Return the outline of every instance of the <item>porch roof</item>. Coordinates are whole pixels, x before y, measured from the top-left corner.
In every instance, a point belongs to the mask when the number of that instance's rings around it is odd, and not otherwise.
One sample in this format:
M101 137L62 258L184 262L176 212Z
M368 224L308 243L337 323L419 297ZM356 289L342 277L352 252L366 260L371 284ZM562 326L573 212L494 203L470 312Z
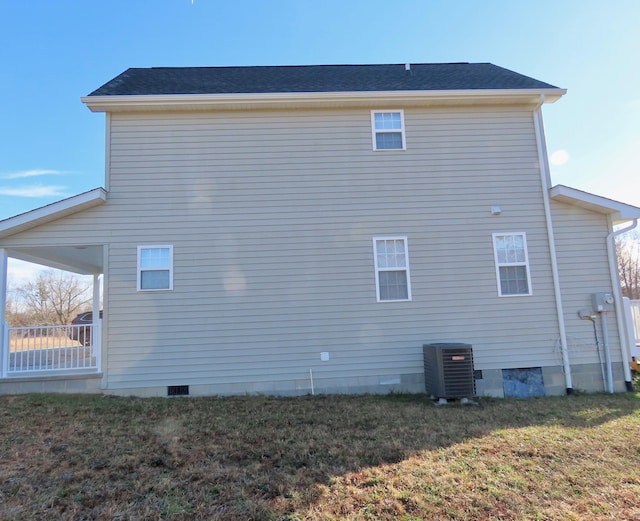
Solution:
M640 208L600 196L579 190L563 185L556 185L550 189L550 196L553 200L577 206L593 211L604 214L611 215L614 224L618 224L627 221L635 219L640 219Z
M92 190L70 197L30 211L0 221L0 239L10 236L14 234L58 219L65 216L102 204L106 201L107 193L105 189L101 188L97 188Z
M51 267L70 271L81 274L94 274L103 272L103 245L83 244L74 245L36 246L6 246L7 252L10 257ZM107 193L103 188L97 188L1 221L0 222L0 240L63 217L106 203Z

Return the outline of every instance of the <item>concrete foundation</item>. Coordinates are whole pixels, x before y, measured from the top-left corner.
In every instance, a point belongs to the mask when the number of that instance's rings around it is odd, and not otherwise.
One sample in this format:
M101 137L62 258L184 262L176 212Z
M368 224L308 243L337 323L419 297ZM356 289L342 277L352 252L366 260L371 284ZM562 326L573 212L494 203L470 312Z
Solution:
M574 391L591 392L604 392L605 388L602 373L602 367L598 364L582 364L572 366L572 382ZM505 385L502 369L481 370L482 379L476 379L477 396L505 397ZM541 367L545 396L557 396L566 394L566 384L564 371L561 366ZM626 392L624 378L623 367L621 363L614 363L613 367L614 381L614 392Z
M424 373L418 373L348 378L314 378L312 384L311 375L294 380L230 383L191 384L187 382L172 382L167 385L189 385L189 396L237 395L258 394L285 396L298 396L310 394L349 394L425 393ZM54 393L103 394L111 395L149 397L167 397L167 386L112 389L102 389L102 374L9 378L0 380L0 394ZM501 368L476 370L476 396L505 398L505 381L513 378L514 371L503 372ZM603 371L599 364L572 365L573 390L585 392L602 392L606 390L603 381ZM541 374L544 396L566 395L565 377L561 366L537 368L536 374ZM615 363L613 369L616 392L626 392L622 363ZM512 381L507 381L508 394L512 392ZM524 374L534 368L521 368Z
M0 395L24 394L33 393L56 393L79 394L98 394L102 393L101 385L102 379L102 374L94 374L92 375L62 376L32 377L27 378L23 377L8 378L0 380Z
M412 374L360 377L350 379L338 378L314 378L312 390L311 377L285 381L208 384L191 384L182 381L180 385L189 385L189 396L206 396L219 395L219 396L260 394L282 396L300 396L314 393L319 394L386 394L391 392L404 393L424 393L424 376L422 372ZM167 397L167 386L156 387L111 389L104 390L105 394L122 396L161 397Z

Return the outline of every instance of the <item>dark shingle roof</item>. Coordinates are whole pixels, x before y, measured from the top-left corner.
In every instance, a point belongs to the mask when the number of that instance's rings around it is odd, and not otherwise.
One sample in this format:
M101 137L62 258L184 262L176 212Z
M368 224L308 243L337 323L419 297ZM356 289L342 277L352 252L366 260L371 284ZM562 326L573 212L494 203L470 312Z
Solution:
M249 67L177 67L130 68L90 94L92 96L251 93L394 91L415 90L542 89L553 89L557 87L488 63L446 63L442 64L411 64L410 71L405 71L405 64L372 65L257 66Z

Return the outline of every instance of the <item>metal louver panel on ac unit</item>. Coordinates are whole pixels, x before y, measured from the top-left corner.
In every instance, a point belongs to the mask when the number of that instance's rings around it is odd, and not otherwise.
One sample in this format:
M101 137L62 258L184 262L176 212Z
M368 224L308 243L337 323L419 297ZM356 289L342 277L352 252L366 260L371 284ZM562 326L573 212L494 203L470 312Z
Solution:
M426 392L437 398L468 398L475 395L475 384L472 345L462 343L435 343L423 345L423 349Z

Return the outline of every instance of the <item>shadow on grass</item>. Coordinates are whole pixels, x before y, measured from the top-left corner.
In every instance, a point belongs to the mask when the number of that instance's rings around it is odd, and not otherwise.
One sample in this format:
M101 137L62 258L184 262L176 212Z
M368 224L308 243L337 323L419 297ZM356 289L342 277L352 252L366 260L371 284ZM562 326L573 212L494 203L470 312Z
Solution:
M480 406L456 405L437 407L424 395L352 396L325 396L289 398L260 397L151 399L42 395L0 398L0 493L5 505L0 507L0 517L6 519L299 519L294 513L311 508L321 495L321 487L331 485L337 477L373 467L395 464L428 451L436 451L502 431L536 426L588 430L638 412L640 400L636 395L590 395L522 400L480 400Z

